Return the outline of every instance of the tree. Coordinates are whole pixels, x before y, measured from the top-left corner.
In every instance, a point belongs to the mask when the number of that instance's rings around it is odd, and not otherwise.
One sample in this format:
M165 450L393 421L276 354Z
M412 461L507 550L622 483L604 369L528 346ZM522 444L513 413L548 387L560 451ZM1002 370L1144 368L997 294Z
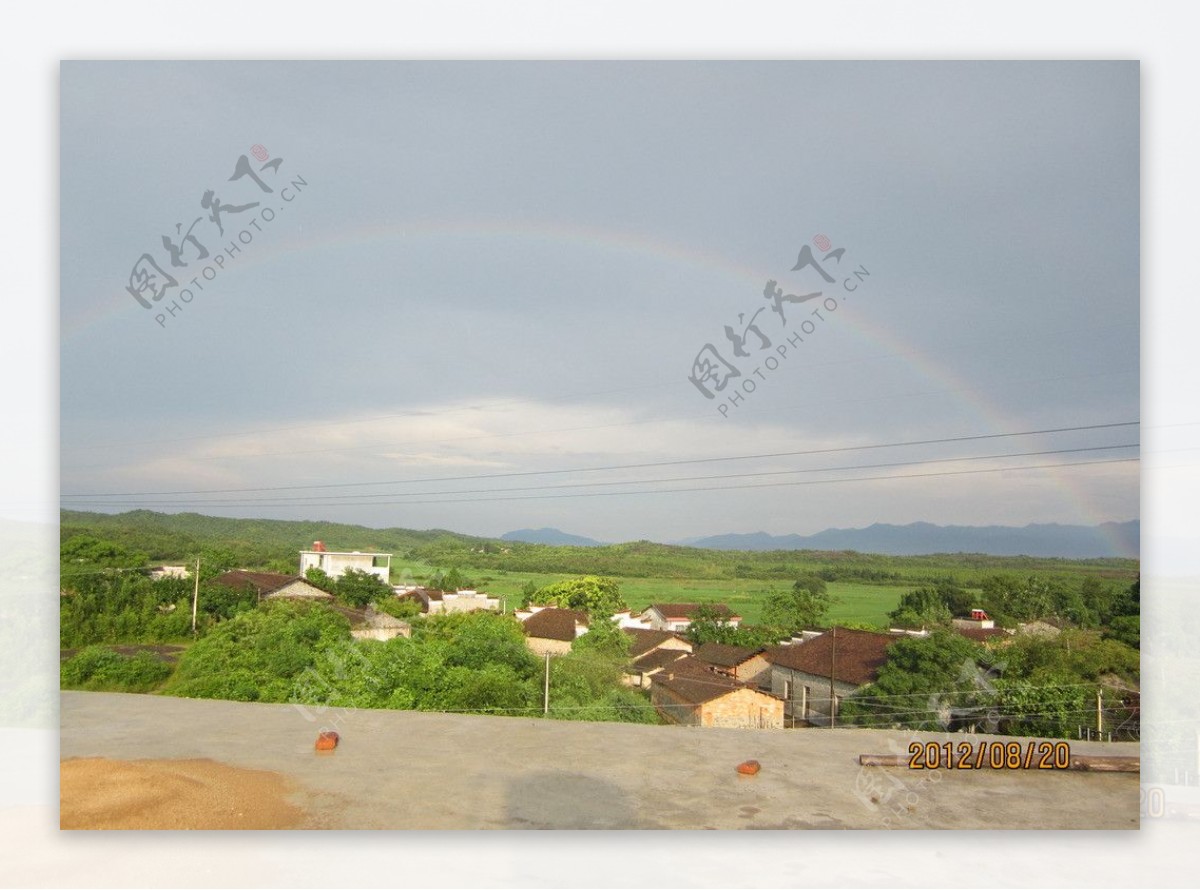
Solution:
M942 579L937 583L936 588L938 594L944 604L949 611L952 617L966 615L975 607L976 603L974 594L959 586L950 579Z
M1120 642L1134 649L1140 649L1140 617L1123 615L1111 619L1109 626L1104 632L1104 637Z
M951 708L982 707L993 697L981 667L989 665L989 657L982 647L959 635L947 630L938 630L925 637L905 637L888 646L886 661L879 671L877 680L843 702L842 718L860 725L877 726L896 725L929 730L939 730L948 727Z
M333 593L335 589L335 580L328 575L324 570L316 566L310 566L305 572L305 577L306 581L316 587L326 592Z
M574 642L572 651L593 651L608 655L616 659L623 665L628 659L631 639L620 627L618 623L603 616L598 616L589 623L589 630Z
M737 631L715 607L709 604L701 604L693 614L684 636L696 647L708 643L736 644Z
M419 617L422 613L421 604L415 600L410 598L401 599L396 597L389 597L377 600L374 603L376 609L397 618L404 620L409 620Z
M552 660L550 684L550 717L556 719L659 723L656 712L646 696L624 686L621 681L629 658L629 637L614 622L607 620L594 620L588 632L579 637L568 654Z
M1011 625L1017 622L1033 620L1055 615L1055 602L1061 601L1061 581L1033 576L1022 579L1002 576L994 576L984 580L982 584L984 607L997 622L1004 625Z
M99 539L90 535L75 535L60 544L60 561L64 579L74 575L80 575L89 570L100 568L130 568L144 566L150 559L145 553L135 552L110 541Z
M323 650L349 642L349 623L343 616L323 605L276 600L219 624L184 652L174 675L165 688L168 693L188 697L280 702L292 700L294 683L312 667Z
M84 649L62 664L60 671L60 683L63 688L82 689L95 691L148 692L161 684L172 673L172 667L147 651L140 651L130 656L122 655L104 646L93 646Z
M824 626L827 620L827 614L832 601L827 593L825 582L817 576L807 576L796 581L790 590L772 592L768 597L763 610L762 623L777 632L778 636L794 636L804 629Z
M333 586L333 592L340 599L351 606L362 607L373 601L392 596L393 590L373 573L360 570L347 570L336 581Z
M197 611L218 621L230 619L236 614L256 608L258 601L258 594L250 584L237 588L201 580Z
M917 628L944 626L951 624L952 613L941 593L933 587L921 587L902 595L898 607L887 616L894 627Z
M1043 672L1035 680L1001 679L996 684L998 693L997 710L1002 715L1001 729L1004 733L1066 738L1074 737L1080 725L1091 725L1094 711L1094 690L1079 683L1077 678L1066 672Z
M1112 603L1111 612L1112 617L1125 616L1140 616L1140 579L1115 597Z
M455 591L466 588L470 586L467 581L457 568L451 568L450 571L443 576L437 588L444 591Z
M612 578L593 576L583 576L548 585L537 590L533 596L532 603L586 611L590 616L608 618L617 612L629 608L620 593L618 583Z
M442 614L430 617L414 627L413 639L421 643L437 642L445 645L444 657L447 664L478 670L489 664L505 664L524 679L538 673L539 662L525 644L525 639L519 623L509 616L502 616L492 612L479 610L472 612Z

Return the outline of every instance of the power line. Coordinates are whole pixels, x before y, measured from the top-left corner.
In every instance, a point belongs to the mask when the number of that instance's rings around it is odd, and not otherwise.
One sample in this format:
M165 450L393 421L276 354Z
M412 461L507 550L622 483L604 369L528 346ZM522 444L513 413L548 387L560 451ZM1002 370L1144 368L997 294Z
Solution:
M640 469L658 467L826 454L973 441L979 441L1026 436L1120 428L1140 425L1140 421L1132 421L1024 431L881 443L865 445L692 459L535 471L525 471L363 482L213 489L123 492L96 494L64 494L62 497L75 500L111 497L136 497L164 495L225 494L275 491L309 490L392 485L405 485L426 482L440 482L611 471L619 469Z
M786 475L801 473L833 472L1009 458L1100 451L1107 451L1139 447L1139 442L1125 444L986 455L829 467L805 468L790 470L649 479L613 480L547 485L522 486L499 489L454 489L403 493L391 492L356 495L341 494L324 496L314 495L244 499L220 499L212 501L197 501L193 503L209 503L227 506L234 504L270 504L295 501L325 501L346 498L361 500L400 496L409 497L446 495L485 494L590 487L603 487L621 485L638 485ZM148 506L170 504L175 502L146 500L138 502Z
M513 497L473 497L466 499L387 501L373 502L379 506L397 506L463 503L470 504L482 502L620 496L651 494L664 494L832 484L965 475L1002 472L1013 472L1044 469L1056 469L1107 464L1137 462L1140 458L1117 458L1103 460L1076 462L1064 462L1036 465L916 474L899 474L841 479L813 480L722 486L708 486L667 489L649 489L615 492L582 492L567 494L521 495ZM364 506L362 501L340 502L335 501L312 503L307 501L275 504L258 501L244 501L229 503L217 501L179 502L162 502L158 506L261 506L265 507L342 506ZM142 501L104 501L79 504L80 507L110 506L140 506Z

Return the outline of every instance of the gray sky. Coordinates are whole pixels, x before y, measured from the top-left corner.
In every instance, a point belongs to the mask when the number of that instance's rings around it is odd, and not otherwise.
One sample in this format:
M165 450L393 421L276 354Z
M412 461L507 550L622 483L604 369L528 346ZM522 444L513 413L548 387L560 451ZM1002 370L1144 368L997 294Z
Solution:
M672 539L734 531L786 533L912 520L968 524L1125 520L1139 516L1136 462L981 473L963 471L1136 457L1137 426L856 451L859 446L1119 423L1138 419L1138 67L1136 63L905 63L69 63L62 66L61 483L65 506L321 519L489 534L547 524L605 540ZM743 372L710 401L687 379L705 343ZM125 288L143 252L180 283L147 311ZM768 279L797 296L820 290L837 308L812 318L823 299L784 305L786 326L762 293ZM175 268L160 238L194 221L208 260L188 242ZM740 359L723 329L755 314L764 342L750 332ZM200 202L210 188L225 206L260 205L222 214L223 237ZM832 285L811 268L791 271L806 244L823 263ZM231 176L243 154L271 193ZM214 272L183 304L179 295L206 265ZM717 461L721 458L829 449L834 453ZM256 143L281 164L264 170L250 150ZM230 257L223 252L244 230L252 240ZM863 481L862 476L955 474ZM155 323L173 300L184 309Z

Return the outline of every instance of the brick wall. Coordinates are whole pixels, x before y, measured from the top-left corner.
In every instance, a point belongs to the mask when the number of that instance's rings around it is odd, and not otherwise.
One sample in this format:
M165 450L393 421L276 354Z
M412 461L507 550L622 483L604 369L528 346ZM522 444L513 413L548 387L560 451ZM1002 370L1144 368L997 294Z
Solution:
M525 641L528 648L533 652L539 656L544 656L548 651L552 656L565 655L571 651L572 642L536 637L526 637Z
M750 689L740 689L703 704L700 709L701 725L746 728L782 728L784 724L784 705L781 700Z

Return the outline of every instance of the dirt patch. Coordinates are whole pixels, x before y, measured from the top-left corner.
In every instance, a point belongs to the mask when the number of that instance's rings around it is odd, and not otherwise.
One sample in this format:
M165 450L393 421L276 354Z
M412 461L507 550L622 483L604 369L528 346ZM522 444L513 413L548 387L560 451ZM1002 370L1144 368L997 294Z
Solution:
M304 827L305 813L288 802L286 796L293 790L285 778L275 772L235 768L209 759L120 761L103 758L68 759L60 763L60 829L283 829Z

